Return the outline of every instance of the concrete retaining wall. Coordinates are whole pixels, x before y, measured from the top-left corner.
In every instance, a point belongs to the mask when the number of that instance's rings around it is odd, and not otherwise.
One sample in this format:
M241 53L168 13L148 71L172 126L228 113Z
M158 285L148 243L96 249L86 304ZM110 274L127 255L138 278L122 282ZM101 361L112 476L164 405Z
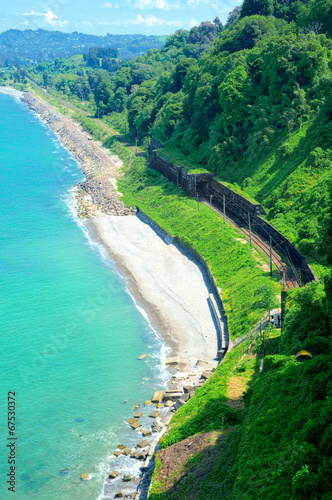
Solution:
M208 265L205 260L197 251L177 237L173 237L158 224L141 210L142 209L138 208L137 217L144 222L150 225L156 232L167 244L174 243L183 251L188 254L197 262L198 262L205 273L208 281L209 293L213 294L222 325L221 331L217 328L219 334L218 339L218 351L223 350L225 355L229 345L229 338L227 317L225 314L220 292Z

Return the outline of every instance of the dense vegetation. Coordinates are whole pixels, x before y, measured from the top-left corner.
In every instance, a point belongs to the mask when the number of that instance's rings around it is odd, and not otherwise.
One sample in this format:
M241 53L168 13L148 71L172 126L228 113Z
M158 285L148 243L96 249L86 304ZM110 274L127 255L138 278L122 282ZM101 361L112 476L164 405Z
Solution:
M20 69L4 76L20 82L29 76L49 90L49 95L62 97L102 118L130 138L142 141L151 134L164 145L164 154L188 169L192 165L212 171L219 178L262 203L268 212L267 218L297 245L324 279L288 293L286 319L282 333L272 330L266 334L266 355L261 373L260 362L264 354L261 337L249 340L229 353L210 379L187 404L177 411L161 446L165 450L193 434L212 431L220 433L209 448L190 458L181 477L175 475L172 487L159 480L162 464L158 457L150 498L154 500L192 499L209 500L303 499L326 500L331 499L332 386L331 382L332 236L331 196L332 188L332 0L244 0L243 5L232 12L224 28L217 17L213 23L205 22L189 31L180 30L168 38L163 48L123 63L117 71L113 55L92 51L92 62L77 56L69 61L59 60L39 66L24 75ZM207 208L197 204L157 173L148 169L145 160L129 153L90 118L80 116L81 124L125 160L125 175L118 183L127 203L138 205L170 233L177 236L204 256L220 288L233 338L247 332L272 304L270 297L278 292L278 285L269 278L264 267L264 259L243 242L243 238ZM245 409L232 408L228 391L233 377L245 386ZM301 349L308 349L313 357L301 364L294 356ZM245 353L249 342L254 342L254 352ZM102 60L109 57L110 67Z
M151 500L195 499L199 500L223 498L231 500L282 499L289 500L319 499L330 500L332 487L331 460L332 414L331 353L332 345L330 333L331 324L325 313L326 292L321 284L315 283L290 293L285 327L281 337L274 331L267 335L266 344L267 355L264 359L263 372L259 372L259 362L263 355L261 337L254 341L254 354L245 354L248 344L241 345L229 353L215 373L185 406L178 410L161 445L163 449L195 433L219 429L219 439L198 455L189 459L184 471L180 470L170 489L159 479L162 451L157 456L157 466L153 478ZM231 376L246 385L245 410L232 410L227 405L227 390L231 382ZM313 358L302 363L295 360L295 355L299 347L310 348ZM224 437L222 449L218 451L219 442ZM231 433L224 432L230 424Z

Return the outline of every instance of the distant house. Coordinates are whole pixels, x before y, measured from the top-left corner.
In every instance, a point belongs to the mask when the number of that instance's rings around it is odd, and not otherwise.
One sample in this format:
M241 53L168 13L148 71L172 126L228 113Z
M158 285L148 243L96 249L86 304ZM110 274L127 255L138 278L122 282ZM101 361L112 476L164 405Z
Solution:
M275 325L276 327L280 327L281 325L281 308L275 308L277 309L270 310L270 319L271 323Z

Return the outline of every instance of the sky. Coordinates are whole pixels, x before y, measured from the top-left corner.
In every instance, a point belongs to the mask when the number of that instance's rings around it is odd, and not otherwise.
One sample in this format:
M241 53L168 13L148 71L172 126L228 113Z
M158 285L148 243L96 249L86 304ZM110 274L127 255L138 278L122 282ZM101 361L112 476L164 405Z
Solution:
M242 2L241 0L103 0L13 0L9 2L1 2L0 11L0 33L9 29L43 29L70 32L76 31L98 35L136 33L148 35L168 35L179 29L188 29L199 24L203 21L212 21L217 15L224 24L230 11Z

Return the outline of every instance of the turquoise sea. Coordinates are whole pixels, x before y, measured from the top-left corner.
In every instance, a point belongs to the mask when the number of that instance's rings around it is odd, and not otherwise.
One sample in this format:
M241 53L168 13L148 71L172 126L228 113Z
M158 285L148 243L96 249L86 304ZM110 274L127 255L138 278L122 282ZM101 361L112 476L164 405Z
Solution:
M78 164L60 144L55 134L17 99L0 93L0 195L1 205L0 228L0 354L1 358L0 371L0 499L15 498L12 492L8 491L10 443L15 441L15 466L16 498L50 500L96 499L101 495L111 453L120 441L130 445L138 442L138 436L125 422L133 413L133 406L150 398L154 388L165 385L165 373L161 370L160 359L163 346L125 289L124 282L116 273L99 248L91 243L72 211L69 190L84 177ZM7 421L7 395L9 391L15 392L15 440L10 436ZM117 462L125 471L138 472L139 463L129 459ZM143 362L136 359L144 351L150 355ZM85 473L90 474L90 480L83 481L79 478Z

